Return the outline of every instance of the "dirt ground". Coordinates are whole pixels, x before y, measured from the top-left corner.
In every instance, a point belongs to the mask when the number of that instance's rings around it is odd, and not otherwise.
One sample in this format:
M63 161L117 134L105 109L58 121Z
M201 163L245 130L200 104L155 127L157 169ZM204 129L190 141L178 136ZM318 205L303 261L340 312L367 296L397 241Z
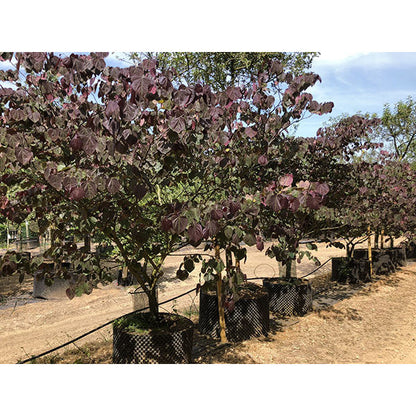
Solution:
M194 355L195 363L416 363L416 263L410 263L391 276L379 278L368 284L355 287L340 285L332 285L330 290L322 291L314 298L314 311L304 317L281 319L272 316L270 336L225 346L204 339L196 333L197 350ZM0 306L0 363L15 363L60 345L119 316L132 311L132 288L119 287L114 283L72 300L61 298L46 300L34 300L31 296L34 281L29 278L22 285L7 279L0 281L0 292L2 299ZM111 324L102 329L38 361L66 363L82 362L93 363L110 363L112 346ZM165 276L159 287L159 300L164 301L195 287L199 280L197 269L192 272L190 279L180 282L173 276L181 260L180 256L171 256L165 264ZM254 248L248 248L248 262L241 267L248 277L271 277L278 274L277 263ZM165 304L160 310L177 311L197 321L198 296L193 292L175 301ZM330 261L318 271L308 277L315 289L328 280L331 267ZM344 251L319 244L317 256L322 263L331 257L344 255ZM297 266L297 276L303 276L317 267L309 259ZM185 247L179 254L196 251Z

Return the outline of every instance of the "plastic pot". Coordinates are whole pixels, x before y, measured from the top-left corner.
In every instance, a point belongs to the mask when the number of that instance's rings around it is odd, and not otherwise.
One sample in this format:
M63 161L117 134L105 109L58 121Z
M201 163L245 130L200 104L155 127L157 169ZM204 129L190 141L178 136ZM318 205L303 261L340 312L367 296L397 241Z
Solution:
M118 364L176 364L191 363L192 359L193 335L193 323L188 319L179 315L164 313L159 313L156 326L151 320L149 313L138 313L132 316L139 317L140 320L149 321L149 327L141 333L135 333L131 332L125 328L113 324L113 363Z
M233 308L229 306L224 308L227 341L236 342L263 335L267 335L269 331L269 304L268 293L260 286L250 283L239 286L240 298L234 302ZM219 322L218 301L217 296L215 292L204 292L203 289L200 293L199 324L199 329L200 333L209 335L215 338L219 338L220 330Z
M347 283L353 279L354 260L350 258L346 257L334 257L331 261L332 268L331 273L331 280L336 281L340 283Z
M407 260L405 247L395 247L393 248L389 248L385 249L386 253L395 267L402 267L406 266Z
M295 278L289 279L281 278L263 279L263 285L267 291L269 296L269 307L271 311L280 315L287 316L295 315L300 316L304 315L312 310L312 289L308 280Z

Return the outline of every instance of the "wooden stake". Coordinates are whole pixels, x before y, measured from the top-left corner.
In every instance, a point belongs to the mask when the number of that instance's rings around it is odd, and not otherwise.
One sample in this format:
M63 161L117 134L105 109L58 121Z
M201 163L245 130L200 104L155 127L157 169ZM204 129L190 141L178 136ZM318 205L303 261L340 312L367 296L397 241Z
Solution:
M371 237L371 229L369 225L368 228L368 232L367 230L368 238L368 258L370 265L370 278L373 274L372 258L372 254Z
M380 240L380 248L383 249L384 247L384 229L381 230L380 238L381 242Z
M220 337L221 343L227 343L226 330L224 310L222 299L222 277L220 272L219 275L217 279L217 293L218 305L219 317L220 333ZM215 245L215 257L218 261L220 258L219 250L219 245Z

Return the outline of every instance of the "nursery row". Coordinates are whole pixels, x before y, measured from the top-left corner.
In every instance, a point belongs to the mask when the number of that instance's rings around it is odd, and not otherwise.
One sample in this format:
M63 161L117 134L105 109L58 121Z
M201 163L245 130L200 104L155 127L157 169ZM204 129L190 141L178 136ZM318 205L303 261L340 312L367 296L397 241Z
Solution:
M0 126L0 214L19 227L25 221L37 235L51 234L51 245L39 256L28 258L9 252L1 257L1 275L34 275L48 284L59 277L69 280L68 297L91 292L98 283L112 281L111 272L101 257L91 252L91 240L101 242L122 265L122 277L132 276L147 298L150 313L117 323L115 338L125 347L137 348L120 332L124 327L141 332L149 326L183 326L158 312L157 290L166 257L185 244L205 248L203 253L185 255L176 275L177 279L186 280L199 262L200 270L201 304L218 313L218 325L202 313L200 319L207 333L219 332L221 341L238 338L241 311L250 310L259 326L266 314L266 291L275 291L277 297L284 292L296 302L296 308L308 310L310 303L310 290L292 275L293 265L306 257L320 264L313 254L316 244L309 243L302 249L300 239L320 240L346 249L348 260L339 262L338 275L349 281L392 267L384 253L369 252L368 260L353 258L354 248L365 236L376 235L374 249L388 240L391 247L397 237L413 238L408 232L415 229L416 175L411 166L384 150L369 137L380 123L380 119L359 115L346 117L318 130L315 137L294 137L294 127L309 115L331 113L334 103L318 103L307 90L321 80L319 75L305 72L295 75L278 60L265 60L261 70L246 83L240 82L217 90L206 84L180 82L171 69L159 68L157 60L147 59L126 68L106 66L106 53L72 54L68 57L52 53L3 53L0 58L8 61L12 69L0 71ZM255 247L284 266L279 282L265 282L255 307L243 303L252 291L239 265L247 259L246 245ZM82 248L67 238L68 234L86 242ZM303 299L296 298L293 286L303 291ZM280 288L281 279L295 283ZM264 242L273 239L273 244L264 251ZM72 273L64 264L71 263L77 274ZM263 333L268 325L261 323Z

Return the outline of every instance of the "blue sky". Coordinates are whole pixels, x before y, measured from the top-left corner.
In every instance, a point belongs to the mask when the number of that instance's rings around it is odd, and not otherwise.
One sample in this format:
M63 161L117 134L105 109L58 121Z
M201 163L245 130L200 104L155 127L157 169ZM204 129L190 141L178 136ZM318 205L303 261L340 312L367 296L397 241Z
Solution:
M296 134L300 136L314 136L318 128L331 117L335 117L344 113L352 115L358 112L382 114L384 104L388 103L392 105L401 100L405 100L409 95L416 98L416 52L404 52L341 53L334 52L332 53L322 53L320 57L315 59L312 66L312 71L320 75L323 80L308 91L320 102L327 101L334 101L334 107L331 114L322 116L315 115L300 124Z

